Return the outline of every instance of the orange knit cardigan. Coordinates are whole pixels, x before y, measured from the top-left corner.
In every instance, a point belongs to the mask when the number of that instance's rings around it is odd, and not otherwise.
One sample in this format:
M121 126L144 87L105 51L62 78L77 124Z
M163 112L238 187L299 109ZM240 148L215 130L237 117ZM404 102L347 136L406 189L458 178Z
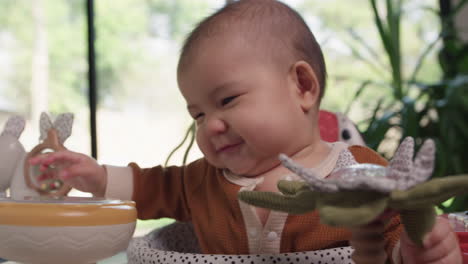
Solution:
M240 186L229 182L224 176L222 170L212 166L203 158L183 167L173 166L164 168L160 166L143 169L134 163L130 164L134 174L133 196L138 212L138 219L155 219L165 217L173 218L179 221L188 221L192 222L203 253L210 254L249 254L249 250L245 224L238 203L237 196ZM281 253L307 251L324 249L347 245L350 238L350 231L342 228L334 228L321 224L317 211L301 215L288 215L281 237L280 248ZM353 146L348 148L359 163L372 163L386 166L388 162L371 149L360 146ZM387 225L385 233L387 254L391 257L393 248L398 240L402 229L399 217L395 216Z

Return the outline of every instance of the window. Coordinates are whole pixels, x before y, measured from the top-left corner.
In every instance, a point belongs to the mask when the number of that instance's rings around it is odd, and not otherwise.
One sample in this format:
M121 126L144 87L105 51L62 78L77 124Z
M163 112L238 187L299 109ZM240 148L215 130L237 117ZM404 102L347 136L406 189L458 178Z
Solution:
M87 77L86 36L83 31L86 22L84 9L86 1L80 0L69 1L59 0L40 0L36 1L22 0L3 0L0 10L0 124L4 124L7 118L14 113L23 116L27 121L25 129L20 139L27 151L39 143L39 121L40 113L44 111L55 113L70 111L75 113L75 119L73 129L73 136L66 141L66 146L77 151L88 153L90 149L89 124L89 110L87 102Z

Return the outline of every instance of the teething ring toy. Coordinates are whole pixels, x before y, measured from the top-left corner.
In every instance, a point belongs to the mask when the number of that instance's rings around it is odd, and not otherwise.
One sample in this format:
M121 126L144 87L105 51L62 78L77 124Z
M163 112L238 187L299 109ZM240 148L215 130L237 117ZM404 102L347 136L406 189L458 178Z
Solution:
M42 151L49 149L55 151L67 150L59 141L56 129L50 128L47 132L47 136L42 143L33 148L26 156L24 164L24 174L26 185L30 188L36 191L41 195L52 196L66 196L71 189L71 187L65 184L61 180L56 177L47 180L44 184L40 185L34 182L31 174L32 166L28 162L29 159L37 155L42 153Z

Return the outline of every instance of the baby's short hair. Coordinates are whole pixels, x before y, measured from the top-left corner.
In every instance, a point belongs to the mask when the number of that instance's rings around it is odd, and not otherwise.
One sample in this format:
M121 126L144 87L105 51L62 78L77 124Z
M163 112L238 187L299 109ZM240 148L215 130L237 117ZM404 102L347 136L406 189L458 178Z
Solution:
M301 16L294 9L283 3L273 0L241 0L228 4L203 20L199 23L186 39L182 48L178 67L180 71L188 62L192 51L197 48L202 39L221 33L227 34L237 27L243 27L241 33L245 33L245 35L254 36L257 40L266 39L269 46L273 49L279 48L287 52L289 58L295 61L302 60L309 63L317 77L320 87L320 93L319 98L322 98L325 90L326 82L326 67L322 51L313 34ZM273 56L275 56L281 53L274 50Z

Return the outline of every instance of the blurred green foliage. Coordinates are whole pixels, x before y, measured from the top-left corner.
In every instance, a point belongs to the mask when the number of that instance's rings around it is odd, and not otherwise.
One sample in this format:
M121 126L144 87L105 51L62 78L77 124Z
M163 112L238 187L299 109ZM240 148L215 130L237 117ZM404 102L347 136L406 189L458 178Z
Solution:
M3 94L16 107L15 112L30 113L30 103L34 98L30 91L32 71L32 58L36 55L34 47L37 39L36 32L38 26L46 33L48 68L47 84L50 112L76 111L87 106L88 83L86 82L88 73L87 54L86 1L82 0L2 0L0 6L0 37L10 40L11 44L6 48L12 61L9 65L15 71L7 76L3 76L9 87ZM179 0L175 1L157 0L121 0L115 1L95 0L96 45L99 103L117 108L127 102L132 95L145 93L144 98L155 98L148 95L152 87L143 92L142 83L148 82L147 76L168 66L163 58L157 58L148 55L156 47L155 40L164 39L175 44L180 42L184 34L196 23L200 16L207 13L212 5L209 1L201 1ZM33 14L33 8L38 5L41 7L43 23L39 23Z
M388 64L387 69L391 77L382 81L380 86L391 91L391 96L384 95L377 99L369 118L364 121L363 135L368 146L377 150L392 136L391 130L394 129L400 140L407 136L411 136L415 138L418 148L427 137L435 140L437 146L436 165L434 177L462 174L468 172L468 156L466 152L468 145L468 126L466 119L468 112L468 44L462 42L455 29L454 17L468 1L460 1L457 5L445 7L441 6L440 10L426 10L432 12L440 18L440 31L432 43L428 43L417 61L411 74L407 76L403 74L405 65L405 55L401 52L400 25L405 16L405 11L401 0L388 0L382 5L383 1L369 0L374 16L374 23L379 33L380 40L388 58ZM436 43L442 43L442 48L438 51L440 63L443 73L439 81L427 82L418 79L418 72L425 61L427 55L437 47ZM450 206L439 205L445 212L468 210L468 197L456 197ZM359 98L364 90L373 85L373 81L367 81L362 84L355 97Z

